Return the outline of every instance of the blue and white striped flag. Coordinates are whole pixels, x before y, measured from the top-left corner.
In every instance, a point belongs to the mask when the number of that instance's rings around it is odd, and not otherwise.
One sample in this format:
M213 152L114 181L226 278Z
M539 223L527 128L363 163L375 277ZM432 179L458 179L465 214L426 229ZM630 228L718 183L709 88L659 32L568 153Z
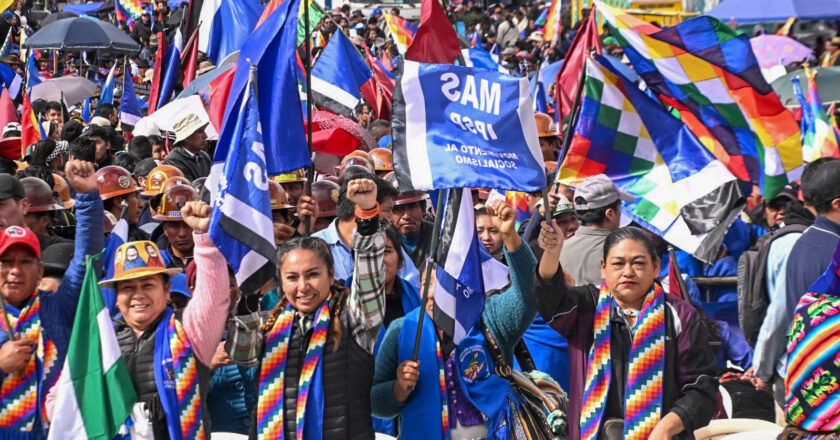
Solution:
M101 105L106 104L113 104L114 99L115 79L115 71L117 64L115 63L110 70L104 82L101 86L101 93L98 102L97 106L97 110Z
M211 198L214 202L209 231L210 237L227 259L234 271L238 285L247 293L255 291L273 277L276 256L268 186L268 177L260 118L254 89L249 81L246 87L241 107L234 126L227 155L223 164L213 164L209 181L220 182L215 188L211 186Z
M103 265L103 270L106 275L102 279L111 279L114 275L114 262L116 251L120 246L128 241L129 225L124 215L116 224L105 241L104 252L102 259ZM119 312L116 306L116 291L111 287L101 287L101 291L105 304L111 317L115 315Z
M435 258L436 266L436 281L434 287L434 321L444 332L452 337L455 344L460 342L473 325L479 321L485 300L485 284L482 269L481 245L475 230L475 219L470 188L448 190L440 238Z

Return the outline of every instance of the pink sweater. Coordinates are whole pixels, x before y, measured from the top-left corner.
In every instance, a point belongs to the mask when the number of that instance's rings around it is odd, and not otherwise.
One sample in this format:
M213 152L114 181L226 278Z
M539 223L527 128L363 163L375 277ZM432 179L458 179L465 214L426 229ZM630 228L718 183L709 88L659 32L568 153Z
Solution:
M226 260L207 234L194 234L194 259L197 271L196 282L192 298L184 311L182 321L196 357L205 365L209 365L215 353L223 333L228 313L230 300L229 279Z

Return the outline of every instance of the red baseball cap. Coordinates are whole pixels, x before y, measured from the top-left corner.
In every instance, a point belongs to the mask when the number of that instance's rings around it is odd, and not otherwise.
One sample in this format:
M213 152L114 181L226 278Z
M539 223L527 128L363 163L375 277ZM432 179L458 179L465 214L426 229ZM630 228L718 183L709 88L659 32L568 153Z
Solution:
M39 260L41 256L40 247L40 243L38 237L31 231L23 227L17 226L9 226L0 233L0 255L4 254L9 247L20 244L30 249L35 255Z

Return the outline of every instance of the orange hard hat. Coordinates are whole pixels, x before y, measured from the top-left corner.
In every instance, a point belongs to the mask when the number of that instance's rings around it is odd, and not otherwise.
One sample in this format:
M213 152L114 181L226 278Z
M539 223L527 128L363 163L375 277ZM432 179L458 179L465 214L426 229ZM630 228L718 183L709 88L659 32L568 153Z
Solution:
M45 181L36 177L26 177L19 180L25 189L26 198L29 202L28 212L43 212L61 210L65 209L63 205L59 205L56 201L53 195L53 191Z
M268 181L269 186L270 202L271 210L275 210L286 209L294 208L294 206L288 203L288 198L286 193L281 184L271 180Z
M71 209L75 205L75 201L70 196L69 186L67 182L64 177L58 174L53 173L54 183L53 191L58 194L63 203L65 209Z
M552 118L547 114L539 112L535 112L535 120L538 133L538 137L557 137L558 135L556 127Z
M371 150L369 154L374 163L374 167L375 171L393 171L393 156L391 151L385 148L376 148Z
M327 180L322 180L312 183L312 197L317 203L319 212L318 217L335 217L337 214L337 206L340 187L334 182Z
M162 185L164 181L171 177L177 176L184 177L183 171L171 165L160 165L151 170L148 175L145 182L145 190L140 194L147 196L153 196L163 192Z
M132 192L136 192L140 190L129 171L119 166L114 165L110 165L99 169L96 173L96 179L101 199L105 200Z
M343 157L341 163L342 165L351 158L356 157L360 157L365 159L368 163L371 170L373 170L375 166L374 162L369 153L365 151L361 150L354 150L348 154Z
M178 185L184 185L191 186L190 181L186 178L182 176L173 176L168 178L162 183L161 188L161 193L164 193L171 188Z
M152 218L157 221L182 221L180 209L188 202L198 200L199 196L198 192L188 184L178 184L166 190L163 194L159 207L157 215Z

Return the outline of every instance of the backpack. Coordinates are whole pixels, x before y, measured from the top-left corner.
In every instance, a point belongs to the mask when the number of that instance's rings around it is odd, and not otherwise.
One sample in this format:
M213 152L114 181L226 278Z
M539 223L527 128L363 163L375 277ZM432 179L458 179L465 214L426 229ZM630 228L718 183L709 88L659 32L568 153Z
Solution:
M744 336L749 345L754 348L756 343L759 331L767 311L770 301L766 283L766 270L767 260L771 244L776 239L790 233L803 232L808 226L800 224L791 224L774 231L769 232L761 236L753 247L742 253L738 261L737 287L739 323Z

